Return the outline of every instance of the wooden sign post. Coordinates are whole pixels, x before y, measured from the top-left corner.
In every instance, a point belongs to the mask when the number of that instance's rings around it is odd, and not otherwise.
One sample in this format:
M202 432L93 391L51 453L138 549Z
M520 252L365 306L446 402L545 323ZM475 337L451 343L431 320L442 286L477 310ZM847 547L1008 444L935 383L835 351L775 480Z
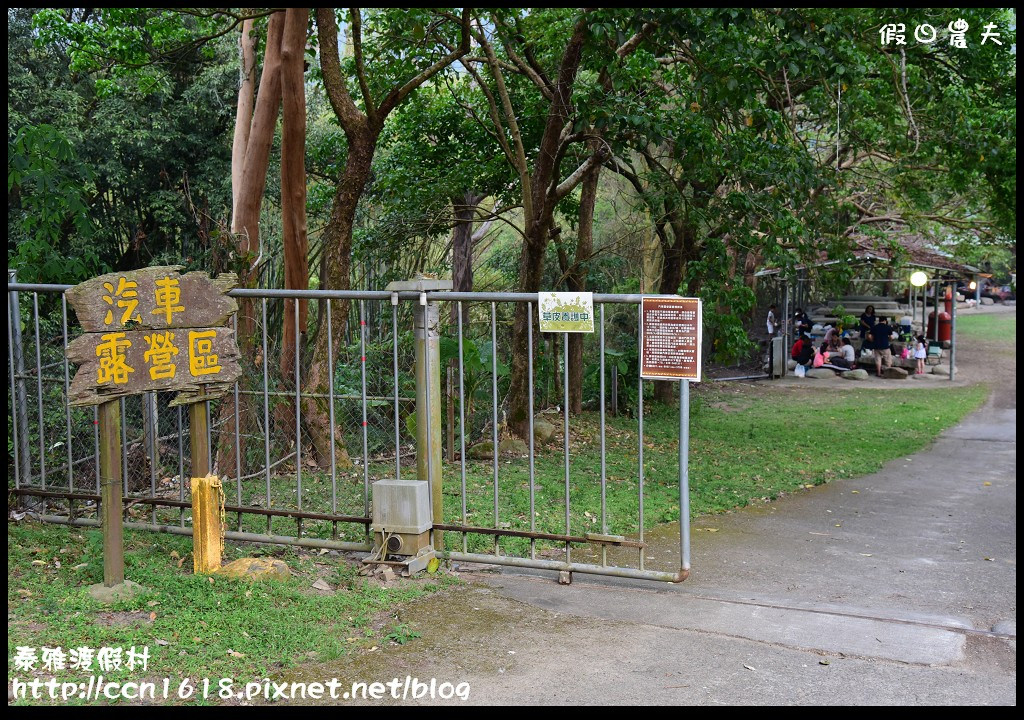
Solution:
M65 291L85 333L68 344L67 358L80 366L68 391L71 406L99 405L101 493L104 540L104 585L112 587L124 581L120 445L119 398L144 392L178 391L172 406L190 404L195 572L209 572L219 567L222 540L220 510L220 480L210 474L210 452L205 411L208 400L225 394L240 375L239 356L233 330L224 326L237 309L237 303L225 294L237 283L234 274L223 274L214 280L201 271L179 275L180 266L165 266L99 276Z
M116 400L101 403L98 408L102 527L103 531L104 575L103 585L112 587L122 584L124 580L123 532L122 525L122 466L120 460L120 403Z

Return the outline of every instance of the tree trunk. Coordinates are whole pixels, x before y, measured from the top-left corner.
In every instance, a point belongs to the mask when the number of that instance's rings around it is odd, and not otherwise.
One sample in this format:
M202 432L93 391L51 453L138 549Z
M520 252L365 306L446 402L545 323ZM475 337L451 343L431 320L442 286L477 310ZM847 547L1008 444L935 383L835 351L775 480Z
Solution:
M262 201L266 185L267 169L281 98L280 46L284 30L285 12L272 14L269 24L264 65L244 157L244 164L237 193L237 204L233 211L232 233L236 234L240 259L242 266L238 274L242 287L250 287L254 285L253 265L259 251L259 224ZM248 351L247 356L252 357L252 339L255 333L255 302L241 302L240 306L238 338ZM244 105L240 97L239 108ZM236 125L243 120L237 118Z
M308 250L306 211L306 179L304 161L305 149L306 115L304 87L304 53L308 15L308 8L288 8L281 50L281 74L283 109L282 131L281 186L285 289L306 290L309 285ZM293 376L297 348L295 300L286 299L284 303L280 365L282 379ZM306 336L308 318L308 300L302 298L298 302L299 342Z
M330 219L324 231L323 243L326 265L326 283L323 289L344 290L350 289L351 247L356 207L369 176L378 133L367 127L363 133L352 133L345 170L334 196ZM328 338L332 339L334 355L343 339L345 323L349 308L349 300L330 300L329 304L331 315L330 323L325 325L327 332L319 332L306 384L310 394L302 400L302 410L307 432L315 452L317 463L322 467L329 466L332 441L335 448L336 461L339 467L351 467L352 463L345 448L340 424L331 429L326 399L312 396L327 393L335 365L335 356L328 356Z
M536 311L528 315L527 303L516 303L511 353L512 357L509 396L508 425L511 431L521 438L529 437L529 375L527 322L534 323L535 346L541 337L536 321ZM521 253L519 292L539 293L543 270L543 260L550 229L553 221L551 215L529 224Z
M452 253L453 289L457 292L467 292L472 290L473 230L473 225L477 208L484 197L468 190L464 195L452 199L455 220L455 224L452 234ZM452 304L452 318L455 319L455 305Z
M679 225L673 223L673 232L674 240L671 245L662 244L662 274L658 290L660 294L674 295L679 293L683 278L684 266L683 238L678 235ZM654 385L654 401L666 405L674 405L676 401L676 382L665 380L655 380Z
M285 12L271 15L258 98L252 100L255 81L255 56L251 21L244 22L240 43L241 63L241 78L232 151L232 232L236 239L240 264L239 279L241 287L254 287L256 276L251 271L259 246L259 221L270 153L281 98L280 47L284 30ZM245 456L242 438L255 434L251 409L246 395L240 395L237 408L233 394L229 394L220 403L216 472L228 474L244 468L242 460ZM251 362L256 359L256 300L241 298L238 304L236 337L242 356ZM235 456L235 435L237 424L242 459ZM245 387L249 386L244 376L238 382Z
M557 205L556 190L560 176L560 155L557 151L562 132L571 112L571 95L582 57L583 44L587 33L587 22L582 18L576 25L564 52L558 71L558 78L536 157L536 166L529 180L530 188L523 187L523 206L531 210L524 212L524 240L521 252L519 292L539 293L543 270L543 260L553 222L553 215ZM508 425L511 431L521 438L527 438L529 431L529 384L532 380L529 376L528 323L535 323L536 313L528 316L527 303L517 303L513 328L511 375L508 399ZM535 332L535 337L540 338L539 332Z
M574 265L566 277L569 291L580 292L586 291L586 265L593 251L593 226L600 171L599 165L587 175L582 182L579 216L578 238ZM569 408L571 414L580 414L582 410L582 390L584 370L583 348L585 335L581 333L574 333L569 335Z
M281 44L282 131L281 164L282 241L284 261L284 288L291 290L308 290L308 247L306 217L306 181L304 164L306 120L304 84L304 54L308 8L289 8L286 12L285 27ZM287 393L285 402L275 405L275 426L283 432L294 427L295 419L294 383L296 358L306 336L308 317L308 300L284 299L279 364L280 374L278 390Z
M484 197L468 190L460 197L453 197L452 202L455 219L452 235L452 268L453 290L457 292L468 292L472 290L473 228L477 207ZM455 462L454 404L456 395L455 385L459 371L457 357L449 361L447 377L448 386L446 395L448 400L447 417L449 428L449 435L448 460ZM457 302L450 304L450 324L458 330L458 311Z
M240 42L240 82L232 150L232 231L237 232L237 217L244 174L246 150L248 146L255 100L255 79L256 75L255 50L255 41L251 34L253 29L253 19L243 21Z

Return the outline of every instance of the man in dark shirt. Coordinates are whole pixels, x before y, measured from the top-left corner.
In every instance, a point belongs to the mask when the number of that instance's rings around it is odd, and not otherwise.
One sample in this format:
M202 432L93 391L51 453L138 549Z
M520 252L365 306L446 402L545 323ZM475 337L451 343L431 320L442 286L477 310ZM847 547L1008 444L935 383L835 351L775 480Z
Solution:
M890 335L892 331L886 319L883 315L871 329L872 343L871 347L873 351L875 361L877 376L882 377L882 368L883 362L886 368L892 367L892 357L890 341Z

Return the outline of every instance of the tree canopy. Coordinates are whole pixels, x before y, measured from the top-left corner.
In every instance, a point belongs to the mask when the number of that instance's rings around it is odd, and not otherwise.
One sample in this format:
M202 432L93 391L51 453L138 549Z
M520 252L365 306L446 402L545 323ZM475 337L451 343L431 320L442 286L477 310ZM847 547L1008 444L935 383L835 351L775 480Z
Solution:
M715 311L706 320L718 354L734 357L752 344L745 329L758 300L756 271L775 266L787 273L814 258L848 259L855 237L893 243L894 234L912 232L968 257L1015 255L1015 11L1003 8L894 10L835 8L765 9L293 9L292 42L300 42L305 17L304 146L283 142L273 105L264 165L306 169L308 247L277 180L260 167L249 225L233 223L232 144L238 140L240 33L251 26L257 111L271 68L272 35L285 14L274 9L9 9L9 222L8 259L22 279L70 283L109 269L173 262L216 270L254 267L256 250L237 237L258 225L260 264L252 284L295 283L343 289L400 278L421 270L455 275L461 288L473 287L474 269L486 274L489 289L528 291L580 287L700 294ZM513 425L525 403L525 307L511 323L512 362L507 392ZM314 386L331 376L325 333L310 332L308 357ZM332 301L335 338L351 318L347 301ZM884 27L893 21L907 24L905 43L885 42ZM948 27L960 18L967 24L966 47L956 47ZM286 270L285 259L297 247L309 271ZM926 23L938 30L932 42L916 40L913 28ZM317 328L326 320L315 303L302 311Z

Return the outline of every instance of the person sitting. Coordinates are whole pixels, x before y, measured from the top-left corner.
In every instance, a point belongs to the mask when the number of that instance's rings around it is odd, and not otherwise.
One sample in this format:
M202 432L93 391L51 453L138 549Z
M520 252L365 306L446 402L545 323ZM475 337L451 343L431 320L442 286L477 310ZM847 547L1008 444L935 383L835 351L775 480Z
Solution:
M871 349L873 350L877 376L882 377L882 365L884 364L886 368L892 367L891 336L891 329L886 319L883 315L878 321L872 329L870 334L871 342Z
M827 346L830 351L838 351L840 347L840 334L837 328L833 326L827 326L827 328L824 339Z
M816 348L812 363L814 368L821 367L826 364L826 360L828 353L828 349L827 344L823 342L819 348Z
M794 314L794 324L796 332L801 333L809 333L812 327L810 319L801 308L797 308Z
M793 358L799 365L803 365L807 369L812 369L815 356L815 349L809 335L804 333L794 345L792 354Z
M826 360L828 364L838 368L851 369L855 366L855 352L852 343L848 337L844 337L841 341L841 345L839 349L834 351L830 351Z
M904 335L912 335L912 324L913 320L911 316L903 315L899 320L900 332Z
M791 349L791 357L793 360L797 360L801 353L804 341L803 338L803 333L800 333L793 345Z

